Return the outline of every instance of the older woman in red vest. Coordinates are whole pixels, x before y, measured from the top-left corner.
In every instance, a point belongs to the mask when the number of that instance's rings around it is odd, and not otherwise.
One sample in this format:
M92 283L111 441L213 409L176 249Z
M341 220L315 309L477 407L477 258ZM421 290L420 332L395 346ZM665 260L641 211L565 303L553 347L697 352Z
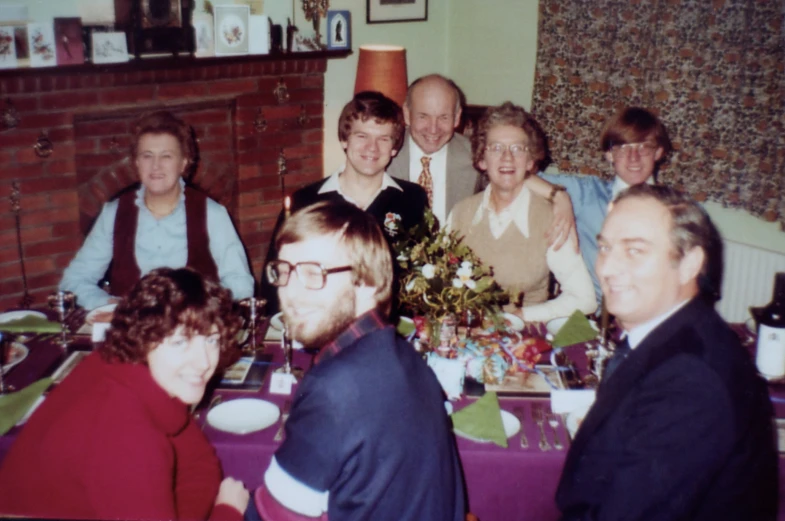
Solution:
M191 267L206 277L218 281L232 292L234 300L252 296L254 283L243 246L225 208L196 189L186 185L183 177L193 163L195 147L189 126L169 112L159 111L142 116L134 125L131 154L141 185L138 189L125 191L117 198L105 204L84 244L64 273L60 288L74 293L83 307L90 309L107 304L115 297L123 297L143 275L158 267ZM111 295L97 285L112 264L109 278Z

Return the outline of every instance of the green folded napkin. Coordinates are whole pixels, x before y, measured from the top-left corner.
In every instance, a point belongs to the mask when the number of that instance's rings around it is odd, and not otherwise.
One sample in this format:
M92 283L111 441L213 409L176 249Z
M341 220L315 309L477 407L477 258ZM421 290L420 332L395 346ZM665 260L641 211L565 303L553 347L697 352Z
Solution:
M19 391L5 395L0 395L0 435L4 435L9 430L26 414L36 401L51 384L52 378L44 378L30 385Z
M404 319L404 317L401 317L396 327L396 330L398 334L404 337L408 337L412 333L414 332L416 328L414 322L410 319Z
M506 434L504 430L498 398L495 392L487 392L474 403L452 414L452 419L454 430L476 439L490 441L502 447L508 447Z
M29 315L22 318L9 321L4 323L0 323L0 331L19 333L29 332L42 333L59 333L61 330L61 325L57 322L53 322L39 316Z
M576 310L556 334L552 342L553 347L563 347L589 341L597 337L598 332L591 325L589 321L584 314Z

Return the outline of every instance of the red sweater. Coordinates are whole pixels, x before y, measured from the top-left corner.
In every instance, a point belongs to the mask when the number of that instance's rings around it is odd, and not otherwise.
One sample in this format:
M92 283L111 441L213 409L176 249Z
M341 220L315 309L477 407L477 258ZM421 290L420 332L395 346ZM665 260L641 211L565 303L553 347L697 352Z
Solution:
M218 519L241 520L242 514L226 504L212 509L221 479L220 464L212 448L197 425L192 421L185 405L177 399L169 397L153 380L146 365L107 363L95 352L86 358L46 399L22 430L0 468L0 513L42 517L92 519L189 520Z

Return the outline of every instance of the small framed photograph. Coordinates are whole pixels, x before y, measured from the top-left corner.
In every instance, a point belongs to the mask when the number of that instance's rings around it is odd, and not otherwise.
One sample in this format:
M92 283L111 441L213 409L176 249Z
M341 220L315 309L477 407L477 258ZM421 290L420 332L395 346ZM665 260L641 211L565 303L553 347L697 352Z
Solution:
M213 17L208 14L194 14L192 22L195 42L194 48L196 57L208 57L215 56L215 47Z
M367 24L419 21L427 21L427 0L367 0Z
M12 27L0 26L0 69L17 68L16 45L15 47L14 28Z
M249 24L250 8L246 5L214 5L214 14L215 55L227 55L248 54L249 44Z
M347 10L330 10L327 14L327 25L328 29L327 48L333 50L351 49L351 13Z
M56 65L55 42L53 26L51 23L31 23L27 25L27 30L30 64L31 67L44 67Z
M91 45L92 51L92 60L94 64L102 64L127 62L129 58L127 45L126 34L123 32L93 32Z
M82 41L82 26L80 18L54 18L54 30L57 64L61 65L84 64L84 47Z

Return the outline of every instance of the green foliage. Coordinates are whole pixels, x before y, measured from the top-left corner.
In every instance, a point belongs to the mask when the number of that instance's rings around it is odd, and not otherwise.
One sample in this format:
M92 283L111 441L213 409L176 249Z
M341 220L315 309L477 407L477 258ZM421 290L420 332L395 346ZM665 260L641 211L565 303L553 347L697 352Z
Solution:
M423 222L408 231L394 245L396 260L401 269L399 300L406 311L415 316L441 317L450 314L461 316L467 311L480 315L492 316L500 313L500 306L508 300L508 296L494 280L492 268L483 265L479 259L454 231L441 230L437 221L430 210L426 210Z

